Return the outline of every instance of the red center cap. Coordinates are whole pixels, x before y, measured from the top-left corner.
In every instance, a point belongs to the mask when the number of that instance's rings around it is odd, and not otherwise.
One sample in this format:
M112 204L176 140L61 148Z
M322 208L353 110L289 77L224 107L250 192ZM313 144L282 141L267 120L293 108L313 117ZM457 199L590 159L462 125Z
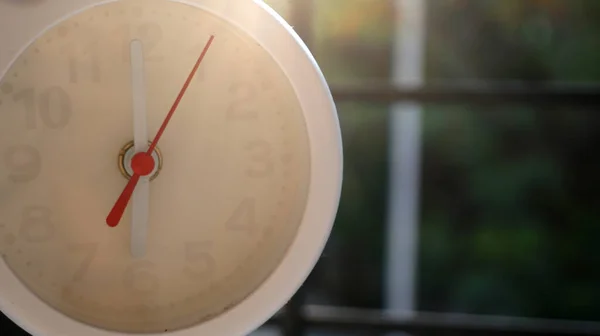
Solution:
M131 166L135 174L142 176L146 176L152 173L155 167L155 163L154 158L150 155L144 152L141 152L134 155L132 159Z

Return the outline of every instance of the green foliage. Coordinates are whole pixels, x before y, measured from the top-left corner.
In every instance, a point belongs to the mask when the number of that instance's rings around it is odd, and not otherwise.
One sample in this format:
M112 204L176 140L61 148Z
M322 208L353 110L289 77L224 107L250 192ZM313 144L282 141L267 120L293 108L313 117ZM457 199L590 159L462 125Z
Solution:
M424 310L599 320L600 313L600 255L597 241L600 234L597 188L600 183L600 156L593 154L600 143L600 118L595 112L581 109L505 104L494 106L473 106L466 102L462 105L426 105L424 115L418 284L418 308ZM463 80L600 81L600 0L445 0L428 2L427 80ZM339 106L345 149L345 179L341 205L334 233L325 255L313 277L313 288L333 304L379 308L383 303L383 279L388 185L387 106L345 103ZM316 44L313 50L330 83L369 83L373 80L388 81L390 76L393 32L392 1L316 0Z
M344 186L334 232L324 258L315 275L322 279L319 285L324 287L327 296L338 304L371 307L382 306L381 286L383 271L383 254L387 189L387 120L385 112L388 107L366 104L342 104L338 106L345 147L352 149L345 151L344 166Z

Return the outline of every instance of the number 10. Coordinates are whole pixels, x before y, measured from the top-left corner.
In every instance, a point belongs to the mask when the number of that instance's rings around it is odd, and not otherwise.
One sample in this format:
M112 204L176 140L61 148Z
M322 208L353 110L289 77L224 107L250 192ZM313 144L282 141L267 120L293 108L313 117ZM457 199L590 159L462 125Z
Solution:
M72 104L69 96L62 87L54 86L42 92L36 101L36 93L34 89L25 89L15 94L12 99L16 102L22 102L25 108L26 115L25 116L28 129L37 129L38 112L44 125L51 129L63 129L68 123L72 113Z

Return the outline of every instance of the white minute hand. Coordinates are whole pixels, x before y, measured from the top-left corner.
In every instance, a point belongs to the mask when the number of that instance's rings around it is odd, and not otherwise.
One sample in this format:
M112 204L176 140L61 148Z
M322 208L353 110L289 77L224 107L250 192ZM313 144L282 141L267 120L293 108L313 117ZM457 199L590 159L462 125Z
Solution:
M134 144L135 153L148 151L149 141L147 127L146 94L144 72L144 59L142 43L138 40L133 40L130 45L131 59L131 70L133 101ZM140 177L137 187L134 192L132 202L131 244L131 252L133 257L140 258L144 256L146 252L147 229L149 216L149 199L150 189L149 176Z

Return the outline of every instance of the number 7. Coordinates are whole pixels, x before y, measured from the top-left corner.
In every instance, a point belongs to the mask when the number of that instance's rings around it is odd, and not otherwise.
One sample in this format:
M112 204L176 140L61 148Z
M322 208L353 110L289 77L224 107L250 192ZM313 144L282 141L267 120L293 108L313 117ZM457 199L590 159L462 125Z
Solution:
M78 267L72 279L74 282L78 282L82 280L85 276L89 269L91 264L95 258L97 252L98 244L96 243L89 243L85 244L81 244L73 245L70 248L71 253L77 253L84 254L84 258Z

